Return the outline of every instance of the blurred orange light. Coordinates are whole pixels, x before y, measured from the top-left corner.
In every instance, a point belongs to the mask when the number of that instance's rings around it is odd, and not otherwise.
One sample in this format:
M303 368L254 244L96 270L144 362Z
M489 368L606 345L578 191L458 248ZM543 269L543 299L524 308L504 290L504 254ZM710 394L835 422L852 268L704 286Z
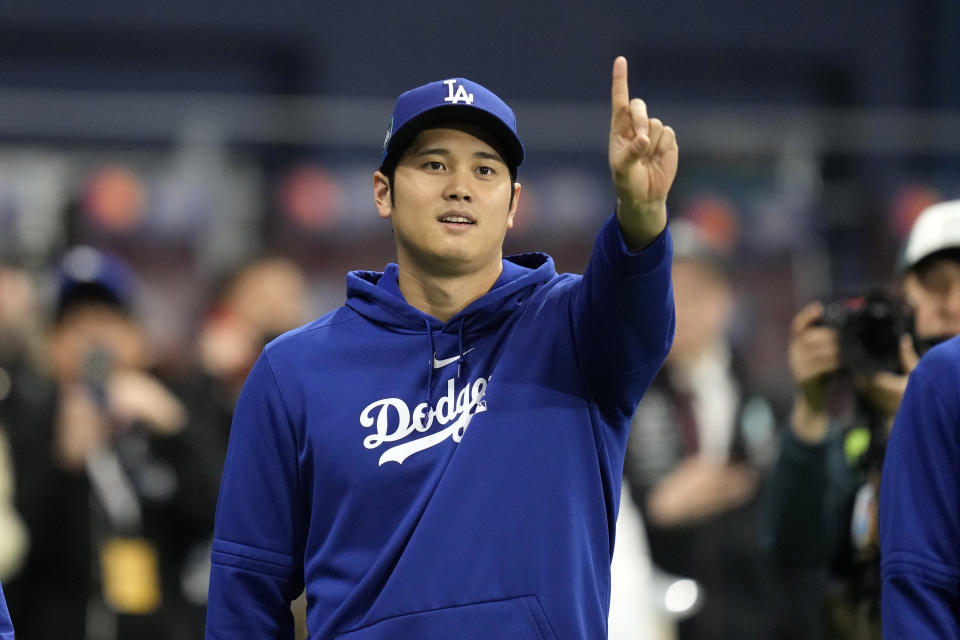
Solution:
M890 221L895 236L899 238L905 238L909 232L915 220L924 209L944 199L941 193L932 186L920 183L905 185L896 193L891 202Z
M336 221L342 198L341 187L327 171L317 166L304 166L294 170L284 179L280 193L281 204L286 215L302 228L313 230L321 230L332 226Z
M739 239L739 228L738 213L732 202L720 195L705 195L695 199L686 206L683 217L691 222L699 229L702 241L716 251L728 254L732 252L736 246Z
M89 217L106 229L119 232L128 231L138 226L143 217L146 204L146 191L139 177L132 171L124 167L114 166L100 169L88 179L83 192L83 208Z

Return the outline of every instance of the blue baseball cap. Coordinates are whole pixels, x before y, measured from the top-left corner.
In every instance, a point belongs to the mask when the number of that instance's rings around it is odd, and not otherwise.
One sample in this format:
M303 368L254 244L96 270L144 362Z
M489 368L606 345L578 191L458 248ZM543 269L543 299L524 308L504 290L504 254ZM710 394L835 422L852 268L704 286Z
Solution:
M523 162L524 148L516 130L516 117L511 108L495 94L481 85L463 78L452 78L431 83L406 91L398 97L384 141L380 169L394 165L402 152L420 131L443 123L464 122L475 124L491 134L499 142L506 164L513 170Z
M73 307L86 303L105 304L127 314L131 310L133 303L135 279L132 271L125 261L113 254L87 246L78 246L67 251L60 263L57 274L58 286L55 315L56 319L60 321Z

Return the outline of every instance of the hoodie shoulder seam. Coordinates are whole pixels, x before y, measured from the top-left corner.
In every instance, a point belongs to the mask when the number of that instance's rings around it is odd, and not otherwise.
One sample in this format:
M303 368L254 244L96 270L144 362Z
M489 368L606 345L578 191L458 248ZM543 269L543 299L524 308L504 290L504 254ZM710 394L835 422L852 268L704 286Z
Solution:
M305 336L319 330L346 323L358 320L361 316L354 310L347 306L343 306L328 314L331 318L325 321L321 318L317 320L313 326L307 325L291 331L282 335L274 340L268 347L285 343L296 339L301 336ZM334 321L332 316L336 315L340 311L348 311L352 316Z

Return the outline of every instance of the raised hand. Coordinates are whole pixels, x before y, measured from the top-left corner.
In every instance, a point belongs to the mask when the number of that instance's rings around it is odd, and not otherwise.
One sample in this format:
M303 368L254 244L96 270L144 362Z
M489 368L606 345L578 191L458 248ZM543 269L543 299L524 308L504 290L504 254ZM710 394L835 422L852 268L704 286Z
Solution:
M621 56L614 60L611 93L611 120L609 150L609 163L618 199L617 216L626 241L631 249L636 250L645 247L661 233L666 224L666 198L677 171L678 147L674 130L656 118L648 117L646 105L640 98L629 99L627 60Z
M803 441L811 443L821 442L826 435L828 424L827 395L831 376L841 368L839 337L836 330L819 324L825 310L821 303L815 302L809 304L799 311L792 321L790 342L788 348L788 361L796 389L793 414L791 422L794 433Z

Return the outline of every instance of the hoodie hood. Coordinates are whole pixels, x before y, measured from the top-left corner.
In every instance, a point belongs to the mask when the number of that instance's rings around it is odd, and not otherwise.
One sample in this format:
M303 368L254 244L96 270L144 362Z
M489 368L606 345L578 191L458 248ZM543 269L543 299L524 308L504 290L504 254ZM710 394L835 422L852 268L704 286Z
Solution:
M458 351L456 379L460 379L467 351L466 345L488 332L494 332L508 320L509 316L519 309L532 291L556 275L552 259L543 253L528 253L503 259L503 268L500 276L488 292L470 304L445 322L422 312L406 302L398 286L398 265L390 263L383 272L354 271L347 274L347 306L372 322L391 331L426 335L429 354L426 360L428 374L424 391L424 400L429 404L435 379L434 370L438 364L436 334L456 334Z
M499 324L519 307L533 290L557 275L552 258L544 253L527 253L503 258L503 272L489 291L449 319L446 323L415 308L404 300L398 286L398 266L394 263L389 264L383 272L369 271L350 271L347 276L347 306L376 324L400 333L425 333L429 331L459 330L468 338Z

